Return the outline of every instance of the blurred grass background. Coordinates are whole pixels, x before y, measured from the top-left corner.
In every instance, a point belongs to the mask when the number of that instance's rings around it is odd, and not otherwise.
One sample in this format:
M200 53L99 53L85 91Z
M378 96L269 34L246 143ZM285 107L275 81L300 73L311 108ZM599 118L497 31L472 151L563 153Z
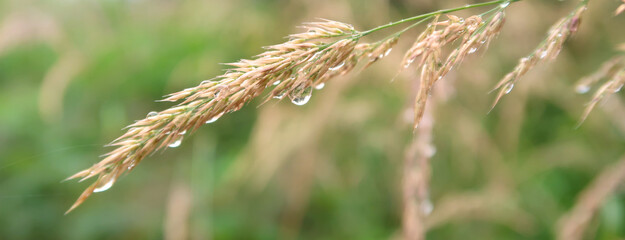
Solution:
M123 133L120 129L152 111L165 109L171 104L154 102L164 95L191 86L222 73L222 62L232 62L261 53L261 47L282 42L300 23L320 17L351 23L360 30L438 9L462 5L470 1L400 0L235 0L231 1L111 0L100 1L2 0L0 4L0 239L395 239L401 236L401 164L412 134L409 109L417 71L397 72L402 53L418 34L417 30L404 38L389 57L368 69L331 81L323 90L315 92L309 104L299 107L285 101L272 101L261 106L258 99L241 110L225 116L188 137L181 147L151 156L109 190L95 195L70 215L62 215L89 183L59 182L66 177L97 162L108 149L101 147ZM540 41L551 24L574 7L576 1L523 1L509 6L507 23L500 37L485 51L470 57L437 88L442 100L435 108L433 173L430 189L434 210L428 219L428 239L554 239L559 218L571 209L580 193L603 168L618 160L625 150L625 103L622 96L616 95L597 108L580 128L574 128L590 96L575 94L574 81L598 68L601 63L615 54L614 45L625 41L625 16L611 17L618 1L592 1L580 30L553 64L541 66L520 81L490 114L486 114L495 95L487 94L497 81ZM588 230L588 239L625 239L625 192L622 187L602 205ZM487 9L457 13L465 17ZM382 38L381 34L370 37L375 40Z

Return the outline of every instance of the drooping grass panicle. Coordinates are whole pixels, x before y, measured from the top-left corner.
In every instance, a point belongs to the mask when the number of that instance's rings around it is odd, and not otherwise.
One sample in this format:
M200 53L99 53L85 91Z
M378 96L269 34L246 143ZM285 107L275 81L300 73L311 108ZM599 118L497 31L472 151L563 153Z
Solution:
M447 20L439 21L439 16L435 17L422 34L417 38L415 42L405 55L401 64L404 68L409 68L415 61L417 69L420 69L420 86L414 104L415 108L414 115L415 128L417 127L423 115L431 89L436 82L444 77L452 68L460 63L466 56L477 51L481 46L486 45L499 33L505 21L505 15L503 11L507 5L494 8L498 10L485 20L479 15L472 16L465 19L452 15L447 15ZM444 54L444 47L458 41L458 46L445 57ZM441 26L443 29L436 29Z
M547 37L536 47L532 53L525 57L520 59L513 71L504 76L504 78L498 82L492 91L499 90L497 95L491 107L491 111L503 96L511 92L514 86L518 80L539 63L547 59L553 60L557 57L561 50L565 41L572 35L577 32L581 22L582 15L587 8L588 0L582 0L574 10L570 14L556 22L550 29L547 34Z
M160 149L179 146L186 134L190 134L202 125L216 121L223 115L238 110L270 88L266 101L273 98L282 100L286 95L295 105L302 105L308 102L314 89L321 89L327 81L336 76L348 73L360 62L366 62L368 66L386 56L397 42L402 33L423 22L441 14L477 7L500 4L496 9L504 9L509 3L519 0L496 0L489 2L474 4L451 9L442 10L405 19L362 32L356 30L349 24L324 19L303 24L304 32L290 35L285 43L266 47L266 51L251 59L244 59L227 65L232 67L223 74L210 80L203 81L197 86L167 95L162 101L177 103L174 107L158 112L151 112L144 118L128 126L125 133L108 145L117 148L104 155L104 159L89 168L72 175L68 179L80 178L81 181L98 176L96 180L80 196L67 212L71 211L85 201L92 193L103 191L111 187L122 174L131 170L147 156ZM419 65L423 69L422 88L427 92L438 78L442 77L465 56L491 39L500 30L504 14L500 11L487 21L483 21L480 15L464 19L448 15L449 20L441 22L434 21L420 40L431 49L423 50L413 47L410 58L421 58ZM416 22L382 40L372 43L359 43L361 38L377 31L412 21ZM461 40L460 46L446 62L442 62L441 47L456 40ZM443 26L444 30L436 30L436 26ZM428 93L420 93L420 99Z
M121 174L132 169L149 154L163 148L179 146L185 134L192 132L205 123L213 122L224 114L238 110L248 102L262 93L265 89L273 87L269 98L281 98L286 95L297 105L305 104L310 98L313 87L322 84L333 76L349 72L364 51L357 51L358 38L348 37L358 34L351 25L329 20L324 20L319 22L307 23L304 27L307 31L303 33L291 35L288 41L282 44L267 47L267 51L250 60L243 60L228 65L235 67L215 79L204 81L197 86L168 95L161 101L180 102L175 106L160 112L152 112L145 118L127 127L127 132L111 143L116 149L106 154L105 158L91 167L72 176L67 179L81 178L83 180L97 176L97 180L88 188L83 193L68 211L72 210L79 205L94 192L107 190Z
M625 83L625 56L621 55L609 60L602 65L599 70L592 74L581 79L576 86L576 91L582 94L587 92L592 88L593 84L600 82L602 80L606 80L602 85L598 87L589 103L587 105L578 123L578 127L586 119L595 106L609 95L620 91Z

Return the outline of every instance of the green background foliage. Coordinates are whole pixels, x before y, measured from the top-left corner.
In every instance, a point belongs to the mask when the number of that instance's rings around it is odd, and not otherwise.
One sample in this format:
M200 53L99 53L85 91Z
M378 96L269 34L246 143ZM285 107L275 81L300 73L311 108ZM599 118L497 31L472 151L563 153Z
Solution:
M310 103L300 107L285 101L272 101L260 106L261 98L186 137L181 147L153 154L106 192L95 194L73 213L62 215L89 183L61 182L64 178L97 162L110 148L101 147L123 133L120 129L154 110L163 110L172 104L154 102L166 94L192 86L222 73L222 62L232 62L261 53L261 47L279 43L289 34L299 31L296 25L320 17L351 23L360 30L442 8L464 5L465 1L359 0L330 1L246 0L222 1L112 0L100 1L0 0L0 239L156 239L180 236L197 239L391 239L401 236L401 179L403 159L412 134L410 119L406 119L418 74L414 68L397 73L402 53L418 35L418 30L404 37L390 56L370 68L336 79L314 93ZM440 84L440 102L434 107L434 147L430 193L434 206L428 239L554 239L559 219L574 206L579 195L601 170L620 159L625 149L624 97L612 96L579 128L574 128L590 96L575 94L574 81L598 68L601 63L615 54L614 46L625 41L625 16L612 17L617 1L592 1L578 34L569 41L556 61L542 65L521 80L512 93L505 96L492 113L486 114L495 95L487 94L497 81L540 42L549 26L575 6L575 1L522 1L509 7L506 24L500 37L486 50L469 57ZM622 187L601 206L587 231L590 239L625 239L625 193ZM457 13L465 17L487 9L479 9ZM385 34L374 34L370 39L380 40Z

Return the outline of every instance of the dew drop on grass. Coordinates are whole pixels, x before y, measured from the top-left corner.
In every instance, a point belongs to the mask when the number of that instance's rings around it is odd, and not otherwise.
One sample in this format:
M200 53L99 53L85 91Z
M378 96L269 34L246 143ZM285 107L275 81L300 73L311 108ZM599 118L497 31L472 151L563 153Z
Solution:
M589 85L581 84L575 87L577 88L575 89L577 93L582 94L587 93L590 89Z
M392 50L392 48L388 48L390 49L387 49L383 55L384 56L388 56Z
M500 8L507 8L505 7L509 6L510 2L509 1L505 1L507 2L504 2L500 4Z
M274 86L280 84L281 81L279 80L275 81L273 84Z
M224 113L221 113L213 117L205 122L207 124L212 123L218 120L223 114Z
M433 211L434 207L431 201L428 196L428 198L426 198L421 202L420 206L422 213L426 216L428 215Z
M284 96L286 91L284 91L280 92L281 93L275 95L274 97L273 95L273 98L278 99L282 99Z
M477 51L477 48L473 47L474 48L470 48L468 52L469 54L473 53Z
M546 50L541 52L539 57L542 59L546 57L548 53Z
M615 93L620 92L623 87L623 84L621 84L615 88L613 92Z
M153 117L158 115L158 113L154 111L150 112L147 114L147 117Z
M328 70L332 71L336 71L338 70L344 66L345 62L342 62L336 66L329 68Z
M185 131L184 129L183 131L179 133L179 135L183 135L187 133L186 129Z
M316 90L320 90L324 88L325 87L325 83L320 83L316 85L315 88Z
M136 164L133 160L133 163L132 161L130 165L129 163L129 166L127 168L128 170L132 170L135 166Z
M93 190L93 192L102 192L107 190L111 188L115 181L115 180L112 176L111 179L105 183L101 185L100 185Z
M410 59L408 59L405 64L404 67L404 68L408 68L414 61L416 59L412 58Z
M182 137L178 139L168 145L168 147L173 148L179 147L181 145L182 141Z
M513 83L509 83L505 85L505 91L504 89L505 94L509 94L512 90L514 88L514 84Z
M296 89L290 97L293 104L300 106L306 104L310 99L312 95L312 87L308 86L303 89Z
M428 144L426 148L422 151L424 151L424 155L429 158L433 157L436 153L437 150L435 146L430 144Z

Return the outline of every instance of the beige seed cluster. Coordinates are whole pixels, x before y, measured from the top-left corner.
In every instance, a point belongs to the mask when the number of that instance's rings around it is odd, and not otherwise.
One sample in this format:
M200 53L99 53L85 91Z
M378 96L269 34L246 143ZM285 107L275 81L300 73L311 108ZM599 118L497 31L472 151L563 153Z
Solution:
M576 86L576 91L579 93L586 93L591 89L592 85L605 79L605 81L596 91L593 96L591 101L587 105L582 115L580 122L581 123L585 120L596 105L596 104L609 95L620 91L625 83L625 56L617 56L606 62L601 66L599 70L592 74L581 79Z
M104 155L104 159L90 167L68 178L84 180L98 176L96 181L85 190L67 212L71 211L85 201L92 193L106 190L111 187L122 174L131 170L148 155L160 149L179 146L185 134L191 133L204 124L214 122L223 115L238 110L270 88L270 93L266 100L289 98L294 104L301 105L308 102L314 89L321 89L326 81L336 76L348 73L360 62L366 62L365 68L385 57L397 43L402 33L426 20L433 20L406 53L401 64L406 69L414 63L421 73L420 86L415 102L415 128L421 120L429 94L434 84L467 56L490 42L500 31L505 20L503 11L510 2L501 1L501 5L482 15L469 17L465 19L447 14L447 20L439 21L440 13L432 13L410 18L419 22L380 41L372 43L359 43L360 39L372 32L407 21L403 20L363 32L356 31L351 25L329 20L323 20L304 24L304 32L291 35L285 43L267 47L265 52L250 60L244 59L234 63L226 64L233 67L214 79L203 81L199 85L166 96L162 101L178 103L176 105L160 112L150 112L147 117L127 127L127 132L108 145L117 148ZM447 55L443 54L445 47L457 43L456 47ZM469 7L461 7L456 10L461 10Z
M499 33L505 21L503 8L489 19L484 20L479 16L472 16L466 19L451 15L447 15L448 20L440 21L438 16L430 23L424 32L420 35L412 46L405 55L402 62L402 67L407 68L416 61L417 68L420 68L420 87L415 100L414 127L417 127L423 115L428 97L433 86L438 80L443 78L453 67L457 65L468 55L477 51L481 46L486 45ZM458 40L460 41L459 46L449 53L447 57L443 56L444 47ZM443 29L436 29L441 26Z
M329 78L350 72L365 53L372 51L368 45L357 44L359 33L351 25L328 20L304 24L305 32L291 35L288 41L282 44L266 47L267 51L259 55L253 60L243 60L228 65L235 67L215 79L204 81L196 87L190 88L169 95L161 101L180 102L175 106L160 112L152 112L145 118L127 127L127 132L111 143L116 149L106 154L104 159L90 167L68 178L85 180L97 176L97 180L83 192L68 212L74 209L87 199L94 192L103 191L111 186L121 174L132 169L148 155L160 149L178 146L187 132L192 132L205 123L213 122L224 114L238 110L252 99L260 95L265 89L273 87L268 99L288 96L293 103L300 105L308 101L312 93L312 87L324 84Z
M583 1L580 5L567 16L561 19L552 26L549 31L546 39L528 56L520 59L514 70L506 75L495 87L492 91L499 89L498 94L491 108L492 109L498 102L502 96L511 92L515 84L519 79L540 62L546 59L555 59L561 50L565 41L573 34L577 31L581 22L581 16L586 10L587 1Z

